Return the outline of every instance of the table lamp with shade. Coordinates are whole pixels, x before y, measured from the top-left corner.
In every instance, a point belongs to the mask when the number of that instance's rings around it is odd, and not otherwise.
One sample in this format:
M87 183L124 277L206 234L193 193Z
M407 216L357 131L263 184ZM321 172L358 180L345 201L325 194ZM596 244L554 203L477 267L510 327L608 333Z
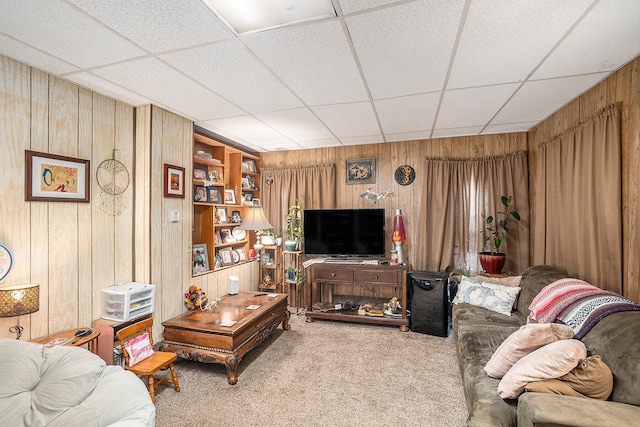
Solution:
M243 230L258 231L262 230L266 230L274 228L272 224L268 221L262 208L260 207L253 207L248 209L248 212L246 217L238 228ZM259 240L256 240L254 247L256 253L260 253L263 248L262 242L261 244Z
M10 332L17 334L16 339L20 339L23 328L19 322L19 316L29 314L39 310L39 284L23 284L4 287L0 288L0 317L14 317L18 316L18 320L17 325L10 328Z

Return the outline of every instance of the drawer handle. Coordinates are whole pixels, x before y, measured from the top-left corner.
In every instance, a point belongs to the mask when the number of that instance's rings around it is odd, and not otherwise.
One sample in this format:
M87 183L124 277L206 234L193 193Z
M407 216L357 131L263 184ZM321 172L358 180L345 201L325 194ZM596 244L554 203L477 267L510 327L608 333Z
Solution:
M335 272L331 273L332 278L333 277L337 276L336 275Z
M379 277L376 273L376 275L374 275L374 277L377 281Z

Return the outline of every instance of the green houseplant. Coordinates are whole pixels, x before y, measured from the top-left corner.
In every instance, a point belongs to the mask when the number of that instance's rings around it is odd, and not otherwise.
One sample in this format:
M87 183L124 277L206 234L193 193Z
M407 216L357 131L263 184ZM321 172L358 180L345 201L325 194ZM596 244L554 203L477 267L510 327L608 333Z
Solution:
M296 199L295 203L289 207L289 210L285 218L286 222L285 234L286 238L284 243L286 248L291 251L300 250L303 240L304 234L301 221L301 207L297 199Z
M506 254L500 251L500 247L506 240L509 229L509 220L519 222L521 218L518 212L513 210L514 201L513 196L501 196L501 202L505 209L496 213L495 216L489 215L481 214L483 227L484 239L483 250L479 254L479 259L484 271L490 274L497 274L501 272L506 260Z

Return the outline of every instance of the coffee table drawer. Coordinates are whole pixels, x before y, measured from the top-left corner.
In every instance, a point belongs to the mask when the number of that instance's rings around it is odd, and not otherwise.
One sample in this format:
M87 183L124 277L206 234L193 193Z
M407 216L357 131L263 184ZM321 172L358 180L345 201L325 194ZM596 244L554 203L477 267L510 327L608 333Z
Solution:
M353 282L354 277L354 273L353 269L334 269L330 268L324 269L320 268L316 268L314 275L314 279L321 282L324 281L349 282Z
M369 283L385 284L398 285L398 273L394 271L387 271L365 270L355 270L355 282L360 283L364 282Z

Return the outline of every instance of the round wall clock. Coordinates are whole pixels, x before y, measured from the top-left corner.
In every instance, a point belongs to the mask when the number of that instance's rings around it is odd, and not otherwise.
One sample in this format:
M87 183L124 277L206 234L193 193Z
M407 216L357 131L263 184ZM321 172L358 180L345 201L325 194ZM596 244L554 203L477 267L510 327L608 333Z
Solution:
M397 183L404 186L409 185L414 181L415 177L415 170L409 165L402 165L397 168L395 172L395 179Z
M0 283L8 276L12 269L14 262L14 258L12 253L6 245L0 243Z

